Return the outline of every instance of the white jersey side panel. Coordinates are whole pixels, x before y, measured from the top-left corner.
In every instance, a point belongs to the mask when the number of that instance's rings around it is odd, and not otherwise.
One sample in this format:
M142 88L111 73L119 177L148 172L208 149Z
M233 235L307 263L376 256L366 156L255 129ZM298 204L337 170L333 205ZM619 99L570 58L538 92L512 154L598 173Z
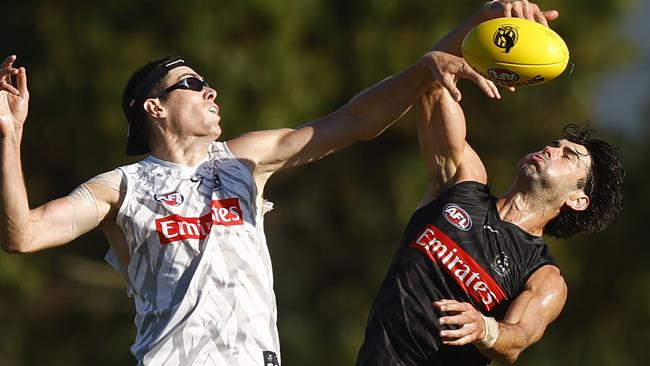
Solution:
M258 207L256 187L251 174L229 151L225 143L215 142L211 146L208 158L197 167L189 168L150 157L136 163L119 168L126 182L125 200L118 214L117 222L125 234L131 257L128 268L122 269L135 302L137 335L132 350L140 365L266 365L264 359L279 357L279 342L276 323L276 308L271 263L263 228L263 207ZM120 266L109 253L106 259L119 270Z

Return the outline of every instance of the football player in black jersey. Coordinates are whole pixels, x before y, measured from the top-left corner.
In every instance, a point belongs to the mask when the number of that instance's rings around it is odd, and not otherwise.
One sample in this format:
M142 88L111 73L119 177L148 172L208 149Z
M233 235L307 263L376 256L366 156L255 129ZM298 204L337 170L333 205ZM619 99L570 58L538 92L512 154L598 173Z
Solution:
M570 125L565 128L561 137L538 151L526 155L517 163L517 173L509 190L500 199L492 196L487 185L488 177L482 161L466 140L466 124L462 109L448 89L437 83L416 104L418 138L421 152L429 178L429 184L421 204L410 219L403 238L370 312L364 343L359 353L357 365L486 365L492 360L507 363L515 362L523 350L540 340L546 328L561 312L567 297L566 285L543 240L543 233L564 238L579 233L603 230L621 210L621 191L624 173L616 148L595 137L593 130ZM481 21L501 16L523 17L545 24L559 15L556 11L541 11L538 6L527 1L489 1L475 14L439 41L433 49L459 55L461 41L470 28Z

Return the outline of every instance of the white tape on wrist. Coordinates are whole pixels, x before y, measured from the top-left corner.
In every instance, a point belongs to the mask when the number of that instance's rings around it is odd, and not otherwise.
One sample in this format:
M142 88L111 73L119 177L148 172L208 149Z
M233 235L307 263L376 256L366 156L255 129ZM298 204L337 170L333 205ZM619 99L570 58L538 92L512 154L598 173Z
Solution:
M499 327L498 323L494 318L490 317L482 316L483 318L485 329L485 337L481 340L473 342L477 347L484 349L488 349L492 347L495 343L499 335Z

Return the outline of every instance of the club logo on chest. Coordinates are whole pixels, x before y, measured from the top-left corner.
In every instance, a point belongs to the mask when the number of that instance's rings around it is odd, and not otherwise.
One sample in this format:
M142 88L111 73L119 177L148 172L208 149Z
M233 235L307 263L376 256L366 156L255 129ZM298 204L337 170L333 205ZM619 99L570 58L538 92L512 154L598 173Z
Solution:
M504 252L500 252L502 253L496 257L491 264L492 269L499 275L503 277L507 275L510 271L510 259Z

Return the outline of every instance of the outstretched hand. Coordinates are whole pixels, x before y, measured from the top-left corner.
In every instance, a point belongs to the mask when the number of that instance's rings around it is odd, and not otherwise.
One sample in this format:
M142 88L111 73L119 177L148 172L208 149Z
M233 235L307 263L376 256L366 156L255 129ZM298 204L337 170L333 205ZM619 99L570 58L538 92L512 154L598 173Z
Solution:
M471 68L463 58L447 53L439 51L433 51L426 54L425 57L429 57L432 62L430 68L435 80L447 89L455 101L460 101L462 96L456 85L457 81L462 78L472 80L488 97L500 99L501 97L495 84L491 81L486 79Z
M552 10L542 11L536 3L529 2L528 0L497 0L487 2L483 7L483 17L487 20L502 17L514 17L523 18L540 23L548 27L548 21L553 21L559 17L559 12L556 10Z
M0 135L5 136L9 133L22 131L22 127L27 117L28 109L29 93L27 87L27 80L26 71L23 67L19 68L12 67L16 59L16 55L11 55L4 60L0 65ZM15 87L12 82L12 75L17 79Z

